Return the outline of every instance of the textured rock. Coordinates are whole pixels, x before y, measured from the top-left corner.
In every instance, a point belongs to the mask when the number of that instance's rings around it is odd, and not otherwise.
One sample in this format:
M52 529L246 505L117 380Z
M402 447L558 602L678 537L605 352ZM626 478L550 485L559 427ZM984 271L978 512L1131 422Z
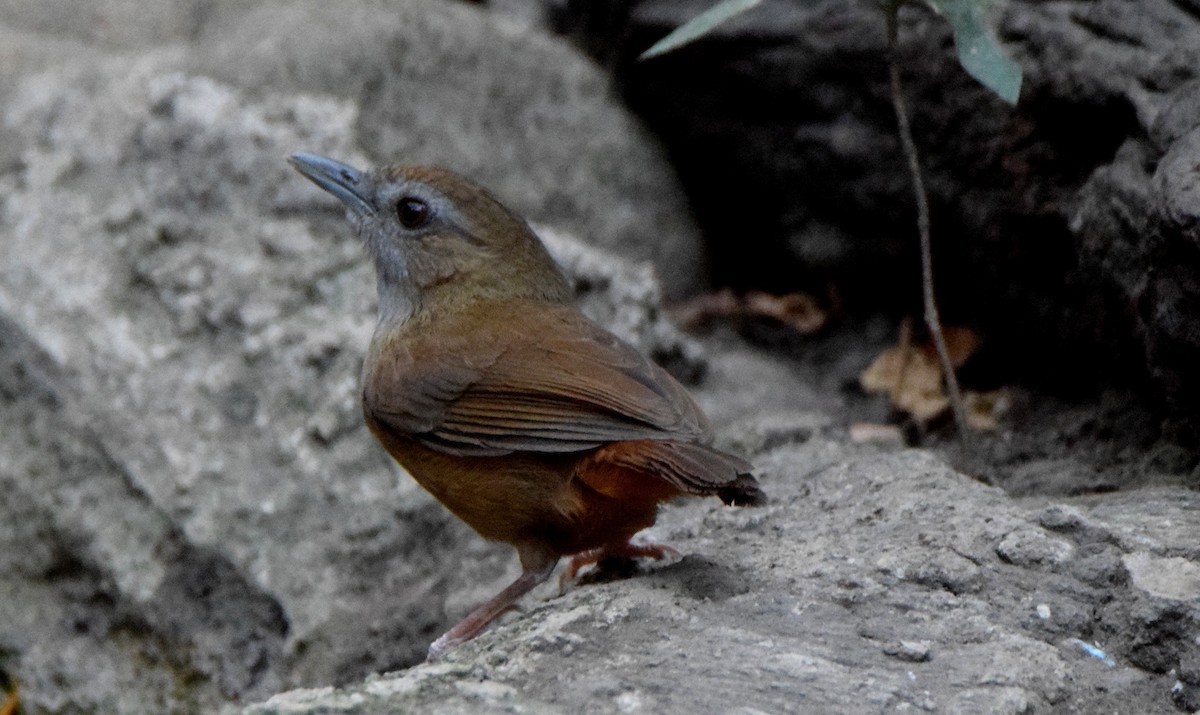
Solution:
M959 475L925 452L881 452L848 443L839 416L839 378L757 351L720 332L699 347L663 320L657 274L624 241L647 202L646 246L685 222L658 189L671 183L619 109L598 107L596 74L559 44L450 3L273 5L199 2L150 7L110 0L79 9L63 3L0 2L0 208L0 606L0 682L16 679L27 711L54 713L181 713L227 711L310 712L638 711L695 709L876 711L901 706L990 713L1058 709L1164 712L1195 697L1197 604L1187 596L1197 565L1196 496L1176 489L1020 503ZM445 87L428 87L433 51L462 54L461 72L489 71L470 92L482 105L502 76L563 66L567 79L517 82L542 103L559 91L591 116L555 114L490 147L470 130L509 124L517 94L432 133L423 151L447 142L446 155L511 157L518 141L565 140L518 156L525 162L492 185L531 215L574 277L585 309L687 376L705 375L696 395L718 427L720 444L754 456L775 503L761 510L733 510L702 502L669 507L655 532L689 555L625 581L594 580L555 599L550 585L526 600L527 608L444 663L376 676L418 662L436 633L514 576L512 554L479 541L392 465L361 428L355 379L374 318L371 272L337 209L282 162L299 147L362 163L422 142L399 134L410 109L385 106L405 93L464 112ZM550 177L559 161L595 173L591 189L576 172L561 181L586 208L524 206L520 177ZM610 228L621 259L567 238L594 220ZM633 169L657 172L644 183L605 189L606 177ZM1187 135L1182 107L1160 129L1172 142ZM527 46L539 58L505 71L498 60ZM371 83L368 57L391 63L386 86ZM846 368L858 358L841 344L825 360ZM1181 199L1164 208L1184 227L1189 204ZM474 51L464 27L495 45ZM596 143L572 144L586 120ZM404 46L401 23L416 31Z
M944 319L980 328L1003 371L1063 390L1121 382L1148 391L1182 415L1192 415L1200 390L1200 244L1197 240L1200 67L1200 23L1192 3L1163 0L1073 0L1053 3L1013 0L997 17L1000 36L1025 71L1021 102L1010 109L968 77L955 60L947 24L919 3L900 12L900 55L913 124L930 194L938 290ZM835 0L817 3L767 2L676 54L640 63L633 60L649 44L711 4L701 1L594 2L549 2L559 26L614 66L627 97L669 146L709 241L716 282L750 287L823 292L830 281L838 287L839 304L854 310L920 313L911 187L898 147L887 82L883 19L873 4Z
M359 145L374 162L438 163L475 178L531 220L552 224L632 259L653 259L669 294L677 296L699 288L704 254L681 193L649 135L615 100L607 75L562 41L505 19L455 2L276 2L259 3L250 12L224 14L206 25L196 46L198 70L257 92L317 92L353 99L358 109L353 128Z
M619 337L653 358L685 382L697 382L702 376L707 366L700 344L685 335L668 318L662 309L663 293L657 272L650 262L632 262L616 259L613 254L593 248L546 226L536 226L536 230L555 259L572 279L578 304L586 315L609 328Z
M164 46L182 51L175 66L247 90L254 96L276 93L333 95L355 105L353 137L372 162L437 163L472 175L530 218L560 227L631 258L652 259L659 268L668 294L678 296L700 288L704 253L683 196L657 145L636 119L619 106L602 71L562 41L526 24L460 4L427 0L387 4L372 0L271 2L189 0L151 6L125 0L100 0L81 11L68 3L12 0L0 4L0 50L11 73L0 76L0 91L10 79L75 56L82 64L102 50L152 52Z
M1200 627L1200 600L1172 600L1174 616L1137 607L1118 617L1113 606L1142 600L1137 577L1098 588L1077 574L1090 571L1091 547L1102 542L1135 562L1151 549L1192 555L1175 557L1195 569L1197 495L1177 490L1159 492L1149 499L1155 518L1177 528L1157 531L1132 500L1021 505L952 471L926 452L856 450L818 433L758 455L755 462L774 501L758 511L696 501L667 509L654 531L687 554L678 563L653 567L632 579L586 584L557 597L549 587L529 600L527 611L454 651L445 662L380 676L341 691L286 693L242 711L246 715L331 712L374 713L436 709L448 712L874 712L907 708L952 712L1105 711L1172 712L1173 675L1138 670L1143 631L1157 629L1163 650L1180 649L1172 669L1200 654L1193 637ZM1056 559L1005 558L1015 534L1017 542L1069 545L1051 550ZM1075 514L1069 526L1055 514Z
M348 41L354 31L394 45L408 24L413 48L488 65L473 77L504 95L504 105L481 104L471 121L524 102L543 117L548 136L508 135L489 149L526 158L498 193L524 176L544 181L568 160L580 204L552 214L563 251L588 258L591 300L623 290L606 313L647 351L674 357L683 372L700 373L703 354L658 316L660 284L648 265L610 264L564 237L570 226L588 226L590 212L610 211L621 239L690 253L686 214L671 208L675 189L655 150L611 99L590 97L586 114L557 112L552 90L577 94L602 85L601 76L562 43L492 21L474 9L437 3L406 3L388 23L363 24L380 6L348 2L324 17L319 3L291 4L275 29L255 25L257 2L208 13L208 3L135 12L131 4L111 1L74 14L17 3L0 5L6 72L0 81L0 361L3 371L0 527L0 671L17 677L25 701L34 712L209 712L219 701L260 698L285 687L346 682L416 661L463 604L480 599L512 568L508 551L483 544L392 465L362 428L356 377L374 321L373 276L339 211L283 162L288 153L305 148L367 165L361 116L379 97L368 88L298 81L272 88L257 82L283 63L336 66L337 54L316 42L322 31L343 44L349 60L372 48ZM413 130L429 158L481 151L487 126L466 122L453 137ZM599 145L640 172L636 186L597 177L587 155ZM236 36L240 18L259 31L243 53L214 40ZM469 110L429 89L429 117ZM500 82L535 65L547 86ZM597 141L590 150L564 143L582 131ZM635 227L641 204L664 218ZM603 284L600 277L637 275L638 283ZM673 249L649 235L682 238ZM311 25L297 44L285 33ZM502 54L524 65L503 69ZM436 29L445 40L422 46ZM428 77L401 85L416 91Z

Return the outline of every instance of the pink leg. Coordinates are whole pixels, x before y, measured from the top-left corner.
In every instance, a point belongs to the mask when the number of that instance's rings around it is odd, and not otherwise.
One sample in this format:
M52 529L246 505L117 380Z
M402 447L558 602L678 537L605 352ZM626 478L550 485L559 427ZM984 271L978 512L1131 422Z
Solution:
M671 546L655 542L639 543L629 542L607 545L573 555L560 579L560 591L565 589L567 585L574 581L579 572L585 568L594 565L598 566L607 559L618 558L630 559L639 558L651 558L655 560L662 560L666 558L677 559L682 557L681 553Z
M478 607L430 645L426 660L431 662L439 660L453 647L472 639L482 631L494 620L513 606L516 601L550 576L558 562L558 558L538 553L529 553L519 550L524 572L513 582L493 598Z

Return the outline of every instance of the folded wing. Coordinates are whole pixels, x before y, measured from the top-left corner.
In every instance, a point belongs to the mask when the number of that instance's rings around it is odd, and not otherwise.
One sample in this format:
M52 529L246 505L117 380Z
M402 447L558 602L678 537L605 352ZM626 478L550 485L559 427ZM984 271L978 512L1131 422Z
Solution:
M493 305L487 316L462 315L452 319L459 325L439 325L434 343L414 334L399 336L407 349L385 351L392 363L376 363L368 369L390 373L390 379L368 379L367 408L374 419L390 429L410 435L431 448L459 456L484 456L526 451L547 453L585 451L610 442L628 440L702 441L708 437L708 425L699 408L671 376L632 348L569 307L538 305L536 310L516 302L499 308L512 319L497 322ZM371 384L388 386L371 391Z

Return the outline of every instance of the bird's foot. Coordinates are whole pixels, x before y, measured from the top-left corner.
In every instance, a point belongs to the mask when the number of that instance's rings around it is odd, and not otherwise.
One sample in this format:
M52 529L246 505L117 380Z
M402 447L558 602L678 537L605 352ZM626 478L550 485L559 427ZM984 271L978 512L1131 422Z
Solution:
M678 560L683 556L678 550L668 545L656 542L648 542L636 543L629 541L624 543L607 545L575 554L568 563L559 580L560 593L565 592L566 588L576 582L580 572L589 567L594 567L597 572L629 573L637 558L648 558L659 561L666 559Z
M547 579L557 564L558 559L542 553L534 552L527 553L521 552L523 572L515 581L487 602L478 607L430 645L427 654L427 662L437 662L456 646L472 639L497 618L512 607L519 598Z
M440 661L451 648L465 641L461 639L449 638L448 632L435 640L428 648L426 662L432 663Z

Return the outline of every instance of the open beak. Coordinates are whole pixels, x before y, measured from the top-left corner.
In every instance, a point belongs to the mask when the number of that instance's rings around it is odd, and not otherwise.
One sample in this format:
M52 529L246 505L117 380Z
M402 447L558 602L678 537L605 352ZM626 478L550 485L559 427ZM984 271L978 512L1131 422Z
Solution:
M298 152L288 158L289 163L299 172L318 186L341 200L349 210L360 216L364 217L374 214L376 210L370 197L370 181L365 173L346 164L318 155L302 152Z

